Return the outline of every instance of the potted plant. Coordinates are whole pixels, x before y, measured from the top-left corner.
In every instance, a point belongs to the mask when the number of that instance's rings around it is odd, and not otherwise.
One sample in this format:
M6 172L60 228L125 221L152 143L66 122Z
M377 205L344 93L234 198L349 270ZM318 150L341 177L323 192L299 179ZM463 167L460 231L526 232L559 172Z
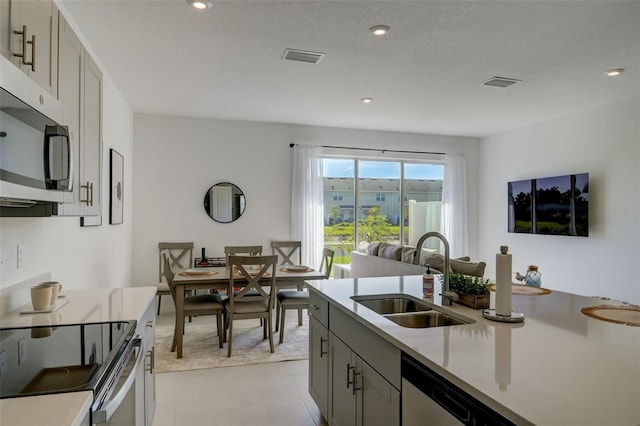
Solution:
M478 277L470 276L457 273L451 273L449 277L449 289L458 294L459 298L455 302L474 309L484 309L489 308L490 299L489 280Z

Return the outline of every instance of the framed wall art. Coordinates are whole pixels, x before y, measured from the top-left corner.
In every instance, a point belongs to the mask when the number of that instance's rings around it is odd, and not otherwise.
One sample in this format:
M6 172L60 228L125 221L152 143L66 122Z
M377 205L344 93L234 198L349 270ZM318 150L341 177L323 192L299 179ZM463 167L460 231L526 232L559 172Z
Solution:
M109 214L109 224L123 224L123 201L124 167L124 160L123 156L113 149L110 149L110 191Z

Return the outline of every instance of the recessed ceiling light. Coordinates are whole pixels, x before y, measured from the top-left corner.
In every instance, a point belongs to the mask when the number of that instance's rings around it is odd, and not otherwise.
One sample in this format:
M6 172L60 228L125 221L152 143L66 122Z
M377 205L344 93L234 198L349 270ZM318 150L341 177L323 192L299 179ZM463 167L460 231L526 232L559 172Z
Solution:
M369 31L373 34L377 36L381 36L386 34L390 31L390 27L386 25L376 25L369 28Z
M209 9L212 5L212 0L186 0L189 5L190 5L196 9L200 10L204 10Z
M368 104L373 102L373 98L369 97L363 97L362 99L361 97L361 102L365 104Z
M622 68L615 68L617 69L612 69L608 70L605 74L609 77L613 77L618 76L624 72L624 69Z

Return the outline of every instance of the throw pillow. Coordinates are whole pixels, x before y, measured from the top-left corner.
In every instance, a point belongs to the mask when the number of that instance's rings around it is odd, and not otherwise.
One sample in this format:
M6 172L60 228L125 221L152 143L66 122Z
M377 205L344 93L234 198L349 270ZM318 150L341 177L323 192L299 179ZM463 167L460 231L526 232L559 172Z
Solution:
M378 251L378 256L381 257L399 261L401 260L402 251L402 247L386 243L380 243Z
M403 246L402 249L401 257L401 261L405 263L413 263L414 258L415 248L408 246Z
M367 254L374 256L378 256L379 246L380 246L380 242L375 242L377 243L372 243L368 246L367 250Z
M450 264L451 270L457 273L468 275L472 276L483 277L486 266L486 262L471 262L463 261L455 259L451 259Z
M444 271L445 257L439 253L423 250L421 255L420 264L425 266L429 264L431 269L435 269L439 271Z

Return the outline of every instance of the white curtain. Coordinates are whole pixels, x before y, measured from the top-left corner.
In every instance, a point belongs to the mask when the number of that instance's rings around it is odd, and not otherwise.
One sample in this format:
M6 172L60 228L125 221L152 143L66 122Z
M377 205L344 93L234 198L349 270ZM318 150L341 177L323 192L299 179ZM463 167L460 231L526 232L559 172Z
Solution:
M319 269L324 243L323 195L322 162L321 158L323 150L321 146L294 145L291 221L291 239L302 241L302 260L304 264Z
M446 154L445 159L444 184L443 191L444 213L444 234L449 242L451 258L468 255L468 224L466 178L466 165L464 155L458 154Z

